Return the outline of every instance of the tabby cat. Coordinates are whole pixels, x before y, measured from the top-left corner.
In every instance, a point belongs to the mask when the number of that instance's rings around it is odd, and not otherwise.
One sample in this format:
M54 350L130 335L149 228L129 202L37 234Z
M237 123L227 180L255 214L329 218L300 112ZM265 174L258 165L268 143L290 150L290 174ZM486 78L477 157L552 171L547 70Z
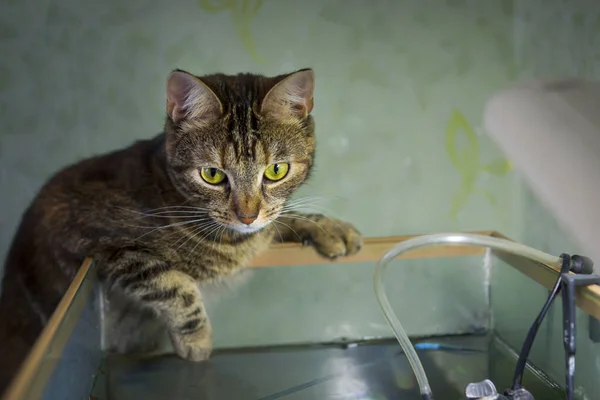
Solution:
M311 69L304 69L274 78L244 73L233 76L218 74L198 77L181 70L171 72L167 85L166 120L163 133L150 140L136 142L128 148L84 160L57 173L42 189L24 215L7 257L0 301L0 390L4 389L51 315L86 256L93 256L97 261L98 274L109 297L130 319L119 317L111 332L110 349L122 352L147 350L139 333L146 333L142 320L151 320L169 335L174 350L180 357L193 361L206 360L211 352L211 329L198 284L214 281L234 273L247 265L273 241L300 242L313 245L320 255L330 258L354 254L361 248L362 236L352 225L315 214L289 215L288 197L306 180L313 165L315 148L314 121L310 114L313 107L314 74Z

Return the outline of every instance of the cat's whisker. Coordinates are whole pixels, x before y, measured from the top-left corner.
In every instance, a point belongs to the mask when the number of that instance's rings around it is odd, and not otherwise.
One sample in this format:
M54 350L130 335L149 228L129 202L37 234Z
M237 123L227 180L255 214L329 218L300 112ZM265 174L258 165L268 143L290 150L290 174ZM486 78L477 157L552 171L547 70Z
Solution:
M326 208L325 207L321 207L317 205L297 205L299 206L286 207L281 209L282 212L295 211L304 211L312 208L313 206L316 210L317 207L321 209L326 210ZM319 213L323 211L318 211Z
M287 202L285 206L284 207L300 205L301 204L306 204L322 202L327 200L328 199L317 197L307 197L303 198Z
M341 220L340 216L336 213L332 211L327 207L309 202L305 202L300 205L294 204L288 204L282 208L281 213L287 213L291 211L298 211L308 213L315 213L319 214L323 217L328 219L334 223L338 228L343 229L343 228L336 220Z
M144 212L154 212L172 209L178 209L199 210L208 210L208 208L204 207L192 206L176 205L174 206L165 206L153 209L147 210Z
M307 203L305 204L291 205L287 205L281 208L280 212L295 211L301 211L312 208L317 209L326 210L329 214L330 210L326 207L318 204L311 204ZM324 211L319 211L319 213L323 212Z
M223 229L219 232L218 236L219 234L219 248L222 244L222 241L223 235L226 231L226 226L223 226Z
M198 211L210 211L210 209L204 207L182 206L166 206L143 211L134 210L122 207L116 207L116 208L133 213L140 214L149 215L153 213L158 212L177 209L193 211L193 210Z
M325 200L329 200L333 199L333 197L315 196L303 196L305 197L300 197L296 199L290 200L289 203L301 202L304 201L308 200L310 201L317 200L315 201Z
M213 240L210 244L211 251L216 251L220 246L220 242L218 246L217 243L217 238L222 239L222 235L221 237L222 232L226 230L227 228L226 226L221 224L221 226L217 227L216 231L213 232L211 236L212 236Z
M324 202L329 200L329 199L318 197L314 196L316 197L307 197L294 200L286 202L286 205L294 205L308 203L319 203Z
M180 235L181 233L181 231L177 229L174 229L172 232L168 233L163 233L164 236L162 237L163 241L166 241L168 239L172 238L173 236ZM178 238L176 242L177 242L182 238ZM190 229L195 229L193 228L192 228Z
M162 211L153 213L141 213L144 215L151 216L158 215L162 215L171 213L180 214L207 214L209 210L164 210L166 211Z
M141 217L164 218L179 218L196 215L199 216L203 215L207 215L209 210L174 210L162 211L154 213L150 213L137 211L133 210L126 210L133 214L137 215Z
M285 203L282 208L291 207L304 204L315 202L317 202L317 200L315 200L301 199L301 200L290 202Z
M278 220L273 220L273 223L277 224L278 223L283 225L292 231L298 238L300 242L303 242L304 239L289 225ZM283 239L282 240L283 242Z
M211 224L211 221L202 221L197 224L195 224L190 227L184 227L181 229L177 229L170 235L177 234L181 234L183 238L185 238L192 232L195 232L197 229ZM177 242L182 239L182 238L178 238Z
M206 219L210 219L210 217L205 214L192 214L190 215L143 215L139 217L141 218L145 217L150 218L157 218L178 219L183 219L188 218L188 219L196 217L206 217Z
M175 215L184 214L197 214L201 215L206 214L211 210L179 210L176 209L172 210L166 210L155 212L139 212L138 214L140 215L149 216L166 215L171 214Z
M338 219L342 219L335 213L329 209L323 206L315 205L310 206L303 206L296 208L282 210L282 212L297 211L308 213L316 213L320 215L333 221L337 218Z
M190 257L200 243L204 242L208 237L219 229L222 224L218 223L218 225L217 226L210 229L198 243L192 248L188 254L188 258Z
M171 210L167 211L164 211L151 214L144 214L149 216L162 215L185 215L189 214L206 215L208 214L209 210Z
M338 200L342 200L342 198L338 196L305 196L294 200L288 201L288 204L292 204L297 202L301 202L305 200L312 201L317 201Z
M177 253L178 250L182 247L190 240L196 237L214 226L218 225L219 223L215 221L212 221L214 222L204 225L205 224L200 224L200 225L193 228L192 229L192 230L188 235L186 240L174 250L173 249L173 253ZM184 239L187 236L183 236ZM174 245L174 247L177 243L177 241ZM179 238L178 243L180 239Z
M206 224L210 224L211 223L210 219L209 221L202 220L204 221L198 223L197 226L188 227L184 227L184 229L174 229L173 232L168 233L164 233L164 239L169 238L175 235L180 235L184 233L183 237L184 239L186 237L185 232L189 232L194 230L199 226L206 226ZM178 238L175 244L172 245L174 245L182 239L182 238Z
M136 238L135 241L136 241L147 235L152 233L158 231L172 227L181 226L194 223L201 222L205 221L205 219L192 219L194 220L178 222L157 227L149 226L143 226L127 225L127 226L144 229L153 229L149 231Z
M314 224L326 234L329 235L331 234L325 230L322 226L315 221L307 217L301 215L285 213L280 216L282 218L287 218L300 220L312 223Z
M321 217L325 218L332 222L337 228L343 231L345 228L341 226L336 218L333 218L327 215L323 214L321 214Z
M305 196L299 197L296 199L294 200L308 199L306 198L313 199L315 198L320 199L340 199L340 197L338 196L334 196L316 195L308 195L310 196Z
M181 242L181 241L185 241L175 250L171 250L171 254L175 254L178 249L197 233L198 233L200 229L204 225L200 224L197 226L195 226L186 231L182 232L178 231L173 232L170 236L172 236L175 234L179 234L180 237L173 243L169 247L171 248L177 246L177 244Z
M273 225L280 237L280 243L283 243L284 242L283 237L279 229L276 224L276 222L277 221L273 220Z
M343 230L344 230L344 226L343 228L339 223L340 222L337 221L342 219L330 210L324 207L319 207L322 209L320 210L316 209L316 210L307 209L303 210L308 213L316 213L320 215L320 217L327 219L333 223L338 229ZM326 214L332 214L333 218L330 216Z
M201 222L210 219L210 217L204 217L202 218L196 218L189 220L176 222L164 225L156 226L146 226L134 225L124 224L124 225L135 228L146 229L162 229L171 227L184 225L192 223Z

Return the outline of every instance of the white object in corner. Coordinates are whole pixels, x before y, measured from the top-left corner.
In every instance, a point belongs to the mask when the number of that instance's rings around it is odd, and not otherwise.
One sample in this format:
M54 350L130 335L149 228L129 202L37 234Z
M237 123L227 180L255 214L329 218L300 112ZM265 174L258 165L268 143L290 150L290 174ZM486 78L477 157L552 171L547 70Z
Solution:
M526 179L542 203L549 209L566 232L573 236L582 249L597 264L596 271L600 268L600 83L573 77L553 80L542 80L514 87L501 92L490 99L486 106L484 120L486 130Z

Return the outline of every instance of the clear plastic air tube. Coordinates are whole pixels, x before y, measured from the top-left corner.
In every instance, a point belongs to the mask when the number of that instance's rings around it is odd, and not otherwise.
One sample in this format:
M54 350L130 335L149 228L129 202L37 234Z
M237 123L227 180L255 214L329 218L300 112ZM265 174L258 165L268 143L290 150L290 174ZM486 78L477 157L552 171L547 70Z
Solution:
M425 398L433 398L430 386L422 365L414 348L393 310L386 296L383 281L383 275L389 263L403 253L422 247L438 245L465 245L486 247L516 255L554 267L561 267L561 259L524 245L506 240L483 235L454 233L424 235L407 240L396 245L385 254L376 265L374 273L374 285L376 296L384 315L391 327L410 364L419 384L421 395Z

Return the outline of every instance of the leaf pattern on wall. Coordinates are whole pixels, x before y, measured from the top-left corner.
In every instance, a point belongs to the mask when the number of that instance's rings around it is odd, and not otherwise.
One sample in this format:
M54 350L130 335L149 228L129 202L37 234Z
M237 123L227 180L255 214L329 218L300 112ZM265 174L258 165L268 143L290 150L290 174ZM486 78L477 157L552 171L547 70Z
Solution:
M477 179L482 172L498 177L506 176L512 169L511 163L504 159L497 159L488 163L483 163L477 135L463 114L459 110L454 110L451 115L446 127L445 140L446 152L461 177L460 185L453 196L450 208L450 217L456 219L459 213L472 195L477 194L486 198L492 207L496 206L496 200L492 192L477 185ZM462 146L458 143L466 141Z
M266 63L266 61L258 52L251 28L253 20L263 4L264 0L199 0L200 7L206 12L211 13L225 12L230 11L235 28L245 48L253 59L260 63Z

